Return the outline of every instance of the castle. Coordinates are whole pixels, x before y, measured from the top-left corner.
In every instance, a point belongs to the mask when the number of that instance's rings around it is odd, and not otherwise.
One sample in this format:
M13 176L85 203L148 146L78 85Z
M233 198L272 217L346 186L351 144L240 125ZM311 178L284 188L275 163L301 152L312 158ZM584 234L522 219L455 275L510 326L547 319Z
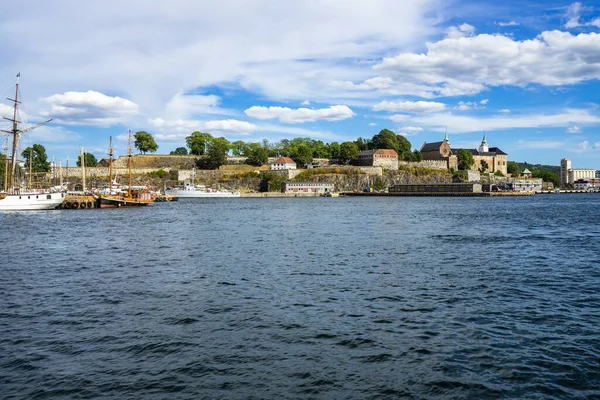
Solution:
M487 165L485 172L494 173L498 171L505 175L507 174L507 154L497 147L489 147L488 143L484 134L481 144L478 149L464 149L472 154L475 161L470 170L480 170L484 161ZM424 143L420 150L424 160L431 160L446 161L448 169L458 170L458 159L457 154L460 149L453 149L451 148L447 133L446 134L444 140L440 142Z

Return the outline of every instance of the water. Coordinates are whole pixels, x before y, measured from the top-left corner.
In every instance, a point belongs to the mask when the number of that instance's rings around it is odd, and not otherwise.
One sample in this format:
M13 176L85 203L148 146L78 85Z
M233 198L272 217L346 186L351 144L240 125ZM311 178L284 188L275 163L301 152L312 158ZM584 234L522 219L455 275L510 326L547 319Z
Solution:
M97 398L192 399L321 399L590 398L600 398L600 195L550 195L518 198L386 198L206 199L157 204L149 208L0 214L0 305L0 397L6 399Z

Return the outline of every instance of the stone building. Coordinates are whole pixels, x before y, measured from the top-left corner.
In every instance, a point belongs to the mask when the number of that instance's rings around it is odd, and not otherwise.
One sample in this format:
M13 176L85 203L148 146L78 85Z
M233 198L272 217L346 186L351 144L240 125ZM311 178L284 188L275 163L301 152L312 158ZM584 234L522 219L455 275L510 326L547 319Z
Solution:
M398 170L398 155L396 151L392 149L376 149L374 150L364 150L359 152L359 164L363 166L378 166L388 170Z
M487 165L486 172L494 173L498 171L505 175L507 174L507 154L497 147L489 147L485 135L478 149L465 149L473 155L474 163L470 170L480 170L484 161ZM458 159L457 154L460 149L451 149L447 134L442 142L426 143L422 146L420 150L424 160L446 160L449 169L458 169Z

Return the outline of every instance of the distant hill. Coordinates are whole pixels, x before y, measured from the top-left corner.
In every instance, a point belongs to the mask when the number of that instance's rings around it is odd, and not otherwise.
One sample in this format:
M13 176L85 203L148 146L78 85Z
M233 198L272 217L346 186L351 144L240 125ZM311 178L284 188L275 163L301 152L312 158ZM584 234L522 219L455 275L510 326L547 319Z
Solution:
M560 166L550 165L534 164L530 164L526 162L516 162L518 163L521 170L522 171L527 168L528 169L533 172L533 170L545 171L553 173L559 176L560 176Z

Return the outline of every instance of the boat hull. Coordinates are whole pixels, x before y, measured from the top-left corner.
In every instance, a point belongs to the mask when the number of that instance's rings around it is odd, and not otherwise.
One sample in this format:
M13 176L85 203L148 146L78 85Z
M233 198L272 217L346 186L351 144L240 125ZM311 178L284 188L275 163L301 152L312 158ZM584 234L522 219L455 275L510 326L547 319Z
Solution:
M185 190L175 190L173 191L167 191L166 194L172 194L180 198L234 198L241 197L241 193L237 192L218 191L212 192L203 191Z
M57 208L64 200L64 193L45 193L31 193L9 194L2 198L0 198L0 211L20 211L43 210L49 210Z
M110 208L133 207L137 207L146 206L153 203L151 200L145 200L131 199L115 197L108 197L100 196L100 208Z

